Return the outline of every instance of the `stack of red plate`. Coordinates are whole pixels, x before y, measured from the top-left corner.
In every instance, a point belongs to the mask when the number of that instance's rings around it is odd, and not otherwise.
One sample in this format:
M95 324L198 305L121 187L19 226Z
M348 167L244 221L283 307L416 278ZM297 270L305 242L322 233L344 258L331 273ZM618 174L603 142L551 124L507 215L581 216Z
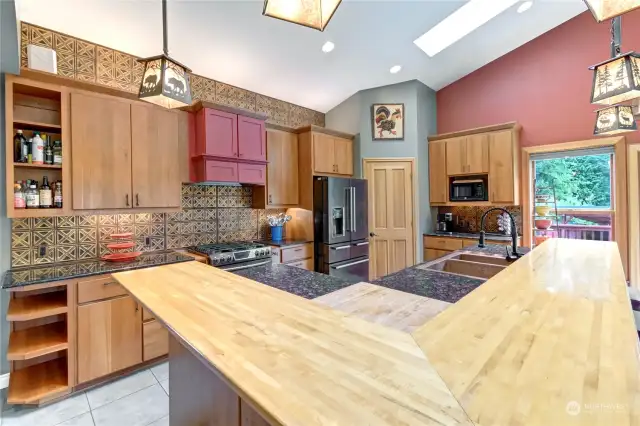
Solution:
M102 260L114 262L133 261L143 253L141 252L131 250L135 247L135 243L132 239L133 237L133 233L121 233L119 234L111 234L110 238L116 242L107 244L107 248L112 252L101 257Z

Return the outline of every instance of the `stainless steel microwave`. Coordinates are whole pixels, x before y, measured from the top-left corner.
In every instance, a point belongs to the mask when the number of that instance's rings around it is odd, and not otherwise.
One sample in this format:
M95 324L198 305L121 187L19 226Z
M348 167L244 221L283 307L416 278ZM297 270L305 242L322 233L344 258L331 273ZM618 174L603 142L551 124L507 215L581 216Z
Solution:
M488 201L487 180L485 179L452 179L450 186L450 201Z

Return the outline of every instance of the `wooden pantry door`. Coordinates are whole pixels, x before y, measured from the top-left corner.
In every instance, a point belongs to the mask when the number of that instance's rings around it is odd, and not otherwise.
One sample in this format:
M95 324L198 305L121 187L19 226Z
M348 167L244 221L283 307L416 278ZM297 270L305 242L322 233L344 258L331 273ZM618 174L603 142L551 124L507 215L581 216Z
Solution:
M375 279L398 271L413 265L415 261L415 255L416 235L414 229L415 194L413 178L414 174L414 159L399 158L399 159L383 158L385 159L363 159L364 178L368 179L370 247L370 279Z

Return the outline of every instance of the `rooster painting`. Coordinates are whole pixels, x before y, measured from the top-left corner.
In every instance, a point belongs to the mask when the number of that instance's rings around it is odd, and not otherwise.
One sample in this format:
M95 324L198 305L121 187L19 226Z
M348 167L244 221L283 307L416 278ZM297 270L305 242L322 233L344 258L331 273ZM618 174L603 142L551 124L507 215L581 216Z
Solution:
M373 105L372 111L373 113L373 140L400 140L404 139L403 130L403 114L404 104L385 104L383 105Z

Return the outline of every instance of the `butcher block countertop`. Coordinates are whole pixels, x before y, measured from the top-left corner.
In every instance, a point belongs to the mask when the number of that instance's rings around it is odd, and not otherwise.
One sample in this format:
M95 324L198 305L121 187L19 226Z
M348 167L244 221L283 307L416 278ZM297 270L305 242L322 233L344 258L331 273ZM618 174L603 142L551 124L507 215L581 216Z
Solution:
M113 274L115 278L138 300L151 311L187 346L218 371L240 396L273 425L473 425L410 335L405 333L360 319L234 274L194 262Z
M602 426L640 426L640 377L638 341L619 254L616 243L551 239L453 304L368 283L359 283L309 301L254 281L193 262L114 274L115 278L208 364L221 373L239 395L273 425L361 425Z

